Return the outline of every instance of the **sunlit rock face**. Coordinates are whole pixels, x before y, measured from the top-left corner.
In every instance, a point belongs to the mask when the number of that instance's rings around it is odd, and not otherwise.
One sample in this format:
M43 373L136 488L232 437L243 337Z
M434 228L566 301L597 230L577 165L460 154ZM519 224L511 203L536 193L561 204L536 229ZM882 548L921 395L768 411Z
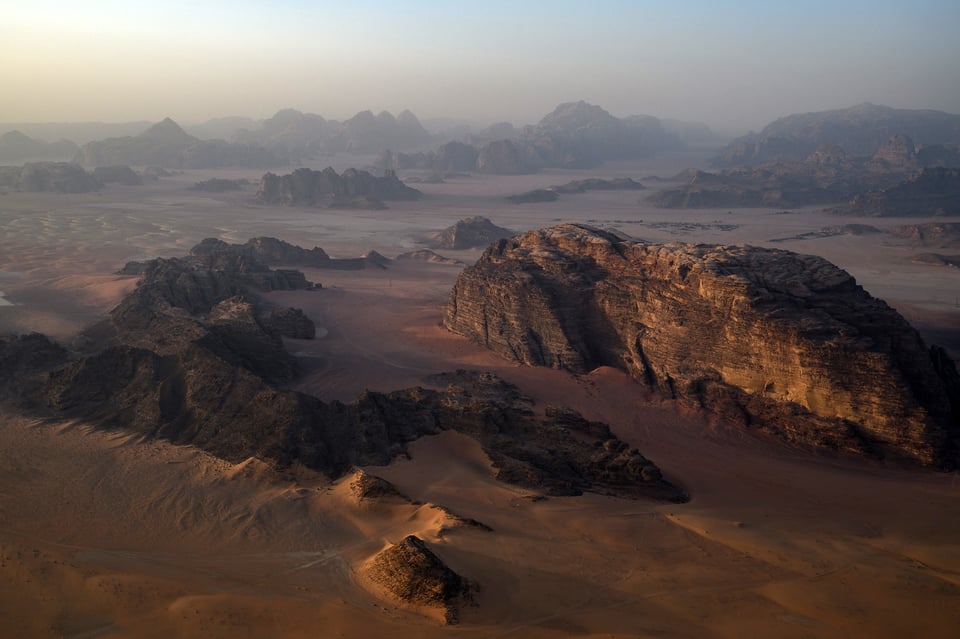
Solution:
M447 304L444 326L518 362L584 373L600 365L622 368L643 383L673 397L693 401L711 410L778 433L793 441L879 455L904 456L925 464L949 463L956 422L949 398L957 392L949 371L934 366L930 352L915 330L894 310L859 287L852 276L821 258L779 250L740 246L643 243L582 225L561 225L493 243L475 265L462 272Z

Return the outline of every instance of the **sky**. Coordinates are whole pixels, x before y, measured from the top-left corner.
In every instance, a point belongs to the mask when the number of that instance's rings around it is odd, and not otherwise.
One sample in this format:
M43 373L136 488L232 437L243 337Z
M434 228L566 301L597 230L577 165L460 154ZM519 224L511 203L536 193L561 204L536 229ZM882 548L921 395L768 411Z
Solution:
M960 114L960 0L794 2L593 0L503 1L249 0L162 1L158 2L0 0L0 122L126 121L172 119L187 124L230 115L264 118L285 107L343 120L361 110L413 111L421 119L448 117L483 123L507 120L517 124L534 123L560 103L584 99L619 116L638 114L706 123L723 132L757 130L779 116L870 102L903 108L931 108Z

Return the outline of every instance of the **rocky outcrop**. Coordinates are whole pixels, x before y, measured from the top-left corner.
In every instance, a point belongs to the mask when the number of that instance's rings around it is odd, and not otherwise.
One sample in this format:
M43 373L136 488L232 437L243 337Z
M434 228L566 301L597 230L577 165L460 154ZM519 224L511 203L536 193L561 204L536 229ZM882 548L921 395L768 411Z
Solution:
M735 140L722 151L716 162L718 166L755 165L764 163L800 160L825 144L837 145L852 155L870 155L893 135L903 134L919 145L960 143L960 116L938 111L898 109L865 103L851 108L786 116L771 123L758 133L751 133Z
M284 337L295 339L313 339L316 334L316 328L314 322L308 318L300 308L281 308L272 310L266 321L267 326Z
M416 200L423 194L419 191L403 184L391 170L385 177L377 177L365 171L349 168L339 176L334 169L328 167L322 171L301 168L288 175L280 176L268 173L262 177L256 197L259 202L278 205L341 208L383 208L382 202L386 200Z
M487 143L479 149L476 168L479 172L500 175L515 175L529 173L534 169L525 162L522 152L512 140L498 140Z
M917 246L936 248L960 247L960 222L952 223L927 223L898 226L888 230L893 236L911 240Z
M113 166L102 166L94 168L92 172L93 178L105 184L114 183L130 186L141 185L143 182L142 177L126 165L117 165Z
M933 368L930 353L915 330L894 310L865 292L850 275L820 258L764 248L677 244L658 245L628 240L582 225L561 225L497 242L459 276L446 308L444 326L518 362L584 373L602 364L624 369L641 382L670 397L686 400L746 424L760 426L797 442L866 453L908 458L923 464L949 464L955 461L954 441L959 430L950 399L958 392Z
M843 215L904 217L909 216L951 216L960 215L960 169L936 168L924 168L921 173L895 185L881 190L867 192L856 196L846 205L830 209L830 212Z
M389 546L372 558L364 571L367 578L404 604L437 609L447 624L455 624L458 620L457 612L462 603L469 602L476 587L451 569L418 537L409 535L397 543Z
M84 193L97 190L103 186L100 181L88 173L81 167L76 164L63 162L36 162L26 164L21 167L1 167L6 170L0 170L0 187L23 192Z
M453 225L435 234L430 241L432 247L444 249L461 250L485 246L496 240L514 235L511 230L495 225L490 219L480 216L476 216L460 220Z

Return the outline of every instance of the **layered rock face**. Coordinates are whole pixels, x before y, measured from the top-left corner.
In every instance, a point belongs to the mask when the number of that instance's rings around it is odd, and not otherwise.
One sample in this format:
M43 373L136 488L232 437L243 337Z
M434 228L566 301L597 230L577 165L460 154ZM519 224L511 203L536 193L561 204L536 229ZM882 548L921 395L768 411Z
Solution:
M959 391L934 368L930 353L915 330L893 309L866 293L851 276L821 258L777 250L748 247L675 244L657 245L621 239L611 234L581 225L561 225L495 243L459 277L446 308L444 326L516 361L582 373L602 364L628 370L636 379L672 397L695 401L704 407L777 432L791 440L882 455L904 456L928 465L953 462L952 441L958 430L950 399Z

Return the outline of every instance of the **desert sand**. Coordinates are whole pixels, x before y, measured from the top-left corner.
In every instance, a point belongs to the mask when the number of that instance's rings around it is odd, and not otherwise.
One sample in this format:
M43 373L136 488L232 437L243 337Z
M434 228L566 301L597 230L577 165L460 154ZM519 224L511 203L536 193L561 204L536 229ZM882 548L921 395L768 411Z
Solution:
M0 637L655 637L954 637L960 624L960 489L957 474L926 471L800 450L651 397L618 370L600 369L584 376L516 366L440 328L443 305L459 269L453 266L397 262L385 270L342 271L304 270L323 290L270 293L274 302L301 307L318 326L318 339L287 341L306 371L293 386L326 399L350 400L365 389L386 391L422 383L432 373L462 368L494 371L535 399L535 410L562 403L605 422L692 494L683 505L589 495L547 499L495 480L485 455L474 441L452 432L416 441L408 458L364 470L392 482L413 501L356 502L347 477L335 482L297 468L280 474L254 459L233 466L200 451L72 423L47 423L4 412L0 428ZM137 187L113 187L87 195L13 194L0 195L0 289L9 306L0 306L0 331L40 330L66 340L111 309L136 280L114 274L127 260L180 255L205 236L238 241L265 234L348 258L374 249L390 257L419 246L425 234L474 214L519 231L564 221L587 222L649 240L759 244L822 255L853 273L864 287L905 314L925 335L960 358L960 270L910 263L918 248L885 234L769 242L845 222L885 227L927 220L841 218L810 210L663 211L637 203L643 192L598 192L562 196L557 202L516 205L504 196L586 177L670 175L704 158L681 154L587 172L549 171L528 177L465 176L416 186L426 194L420 202L394 203L385 211L336 211L264 207L249 202L253 191L205 195L184 189L208 176L259 178L258 173L196 171ZM409 534L418 534L456 571L480 585L474 605L461 609L459 626L447 626L368 587L359 570L377 551ZM454 527L440 506L493 528ZM470 263L480 251L438 251Z

